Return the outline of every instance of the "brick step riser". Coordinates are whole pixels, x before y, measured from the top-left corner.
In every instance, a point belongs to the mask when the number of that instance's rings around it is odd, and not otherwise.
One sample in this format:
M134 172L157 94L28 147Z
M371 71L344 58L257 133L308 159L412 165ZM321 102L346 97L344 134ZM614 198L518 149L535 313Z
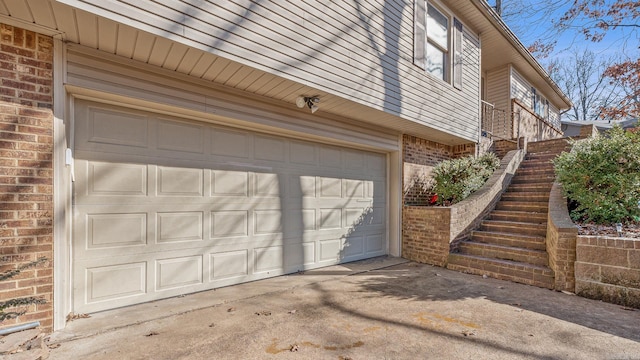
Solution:
M547 202L549 198L549 195L531 195L535 192L526 193L528 192L513 192L509 193L505 193L500 200L505 201L514 201L525 202L529 201L540 202Z
M539 168L541 167L535 167L527 168L523 169L522 167L516 171L515 176L539 175L554 176L555 176L555 171L553 168L543 169Z
M521 176L523 177L514 176L514 178L512 178L511 184L536 184L553 183L555 179L555 177L551 176L547 177L535 176L537 177L527 176Z
M488 218L489 220L504 221L510 221L527 223L536 224L546 224L547 220L547 215L539 213L530 213L526 215L508 214L497 214L491 213Z
M538 169L550 170L554 169L554 168L553 164L544 162L522 162L519 168L519 171L525 169L523 170Z
M548 213L548 205L535 205L531 204L527 205L519 204L519 202L508 202L500 201L495 208L496 210L515 211L527 212Z
M459 271L471 274L480 275L486 275L493 278L525 284L550 289L554 289L554 278L552 273L546 273L542 274L536 273L532 273L524 269L520 270L502 267L498 264L489 260L485 261L480 261L474 260L470 262L465 261L462 256L452 253L449 257L449 261L447 268L455 271Z
M555 153L559 153L565 151L571 151L571 146L567 144L544 144L548 146L538 146L530 144L527 148L528 154L532 154Z
M507 188L506 192L550 192L553 183L535 184L531 184L523 183L521 184L512 184Z
M494 232L508 234L513 234L533 236L546 236L546 227L543 229L537 227L533 227L527 226L523 224L519 226L508 226L489 224L482 223L479 230L482 231Z
M540 144L530 143L527 147L528 153L548 153L558 151L568 151L571 149L571 145L565 142L565 143Z
M550 156L559 154L563 152L567 152L571 149L564 146L550 146L550 147L543 149L535 149L528 148L527 151L527 155L530 156Z
M550 162L556 158L560 153L544 154L531 154L531 153L526 155L524 161L535 161L546 162Z
M514 248L515 249L507 249L488 246L476 243L461 243L459 247L461 253L463 254L479 256L493 259L506 260L540 266L548 266L548 256L545 252Z
M471 237L471 241L474 242L519 248L534 250L546 250L546 246L544 242L544 238L540 238L539 240L528 239L520 237L514 234L503 234L499 237L494 234L488 234L476 231L473 231Z

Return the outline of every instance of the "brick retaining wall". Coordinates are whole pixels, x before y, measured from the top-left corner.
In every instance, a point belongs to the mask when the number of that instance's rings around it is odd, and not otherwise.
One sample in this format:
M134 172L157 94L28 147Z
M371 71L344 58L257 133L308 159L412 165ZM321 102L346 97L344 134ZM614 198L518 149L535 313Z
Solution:
M439 266L446 266L448 256L451 249L455 247L456 243L468 237L470 233L493 208L499 199L502 192L508 185L524 156L524 150L517 150L509 153L502 159L500 167L489 179L483 187L468 198L450 207L422 206L405 206L403 210L402 257L419 262Z
M576 238L578 229L571 219L567 209L567 202L566 198L562 196L562 186L558 183L554 183L549 198L549 208L547 224L546 246L549 257L549 267L554 271L555 281L555 290L575 292L575 283L574 264L576 260Z
M581 296L605 301L631 307L640 308L640 239L594 236L578 236L576 252L577 256L575 267L576 287L576 293Z

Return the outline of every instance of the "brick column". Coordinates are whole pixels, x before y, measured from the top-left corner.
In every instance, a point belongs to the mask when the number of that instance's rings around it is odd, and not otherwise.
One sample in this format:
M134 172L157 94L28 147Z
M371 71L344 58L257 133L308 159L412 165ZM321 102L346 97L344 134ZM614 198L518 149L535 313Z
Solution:
M32 296L41 297L46 300L45 304L27 306L25 315L0 323L0 328L38 320L45 331L52 330L53 273L52 269L53 249L52 223L53 219L53 170L52 166L53 146L52 80L53 42L50 37L4 24L0 24L0 221L0 273L17 268L32 261L44 257L48 260L34 267L26 269L18 275L0 283L0 299L5 300Z

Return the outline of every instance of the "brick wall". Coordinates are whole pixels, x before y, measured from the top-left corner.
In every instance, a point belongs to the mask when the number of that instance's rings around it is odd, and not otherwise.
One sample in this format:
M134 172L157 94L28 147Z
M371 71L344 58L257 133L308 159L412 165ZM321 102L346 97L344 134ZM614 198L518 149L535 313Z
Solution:
M549 257L549 266L555 273L555 290L575 292L575 273L574 266L576 259L576 246L577 228L572 221L568 213L566 199L562 195L562 189L560 184L554 183L550 193L549 202L549 208L547 225L546 246Z
M575 270L576 284L576 293L581 296L609 302L631 307L640 308L640 239L593 236L578 236L577 241Z
M431 172L434 166L441 161L475 154L475 144L466 144L451 146L408 135L403 135L403 180L404 200L405 204L416 205L426 205L426 197L421 195L419 186L415 186L417 180L429 180L431 177Z
M445 267L450 247L449 243L450 235L450 208L444 207L406 206L403 209L402 229L402 257L413 261L443 267Z
M449 253L455 247L458 242L467 237L470 233L493 208L499 199L502 192L508 185L513 175L524 157L524 151L515 151L510 153L502 159L500 168L494 173L483 187L466 199L449 207L404 206L403 211L402 257L419 262L439 266L446 266Z
M52 330L52 300L53 286L52 263L53 250L52 222L53 218L52 205L53 178L52 159L53 150L52 79L53 42L50 37L0 23L0 221L0 272L4 272L42 257L49 259L34 268L26 269L16 277L0 282L0 300L32 296L37 296L46 299L46 304L28 306L26 315L0 323L0 327L39 320L46 332Z
M491 149L499 158L503 158L509 151L516 150L517 148L517 143L513 141L505 140L495 140Z
M512 110L515 121L514 120L513 138L520 137L526 138L529 142L560 138L564 135L562 131L553 127L550 123L533 113L529 108L516 99L512 99Z

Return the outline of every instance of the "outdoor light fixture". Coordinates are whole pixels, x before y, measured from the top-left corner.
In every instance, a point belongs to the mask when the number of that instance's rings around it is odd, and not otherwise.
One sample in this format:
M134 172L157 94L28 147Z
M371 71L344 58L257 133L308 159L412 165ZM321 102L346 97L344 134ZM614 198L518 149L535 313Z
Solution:
M319 108L317 105L320 101L319 97L317 96L308 97L304 96L299 96L296 100L296 104L298 108L302 108L306 106L310 109L312 114L316 112Z
M616 230L618 234L619 237L622 237L622 223L616 223Z

